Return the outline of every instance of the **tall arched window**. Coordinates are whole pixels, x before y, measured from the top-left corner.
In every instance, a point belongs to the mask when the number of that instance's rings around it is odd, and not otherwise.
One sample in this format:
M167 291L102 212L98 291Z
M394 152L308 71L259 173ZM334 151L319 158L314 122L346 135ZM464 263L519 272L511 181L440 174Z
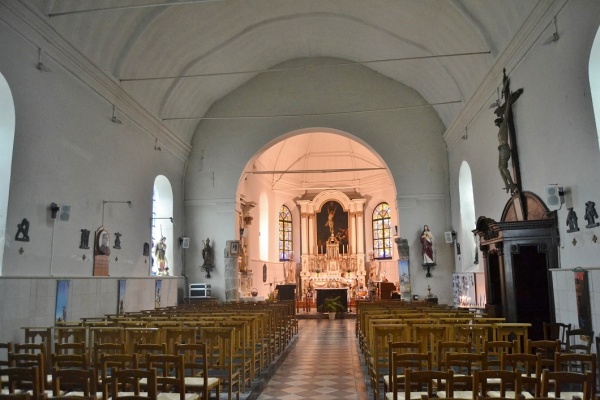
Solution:
M287 261L291 259L293 249L292 244L292 220L291 213L288 207L284 205L282 205L279 211L279 261Z
M260 260L265 261L269 260L269 202L266 193L262 192L260 196L259 215L259 254Z
M15 113L14 104L11 92L7 82L0 72L0 143L3 143L0 147L0 275L2 275L2 265L5 242L8 204L13 148L15 129Z
M173 194L171 185L168 179L163 174L156 177L154 184L153 199L152 232L152 258L151 275L173 275L173 260L173 249L174 245L173 236ZM164 237L164 242L160 242ZM164 268L168 268L167 272Z
M472 179L471 171L467 162L463 160L459 173L459 192L460 208L462 256L463 270L467 270L474 265L475 253L477 251L474 234L472 232L476 226L475 210Z
M392 259L392 234L391 225L390 208L387 203L380 203L375 209L373 213L373 254L375 259Z
M592 46L589 62L589 75L591 95L596 122L597 132L599 139L599 145L600 143L600 29L596 32L596 36Z

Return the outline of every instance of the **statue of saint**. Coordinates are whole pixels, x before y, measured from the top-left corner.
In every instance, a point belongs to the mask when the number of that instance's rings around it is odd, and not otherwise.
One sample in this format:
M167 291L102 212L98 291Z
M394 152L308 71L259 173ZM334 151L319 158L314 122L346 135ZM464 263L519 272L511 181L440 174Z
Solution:
M210 245L210 240L208 237L205 242L203 243L205 243L204 247L202 251L203 261L203 266L212 266L214 265L213 260L213 255L212 248Z
M422 265L435 265L433 250L433 236L430 231L428 225L424 225L424 228L421 235L420 239L422 246L422 255L423 259L422 261Z

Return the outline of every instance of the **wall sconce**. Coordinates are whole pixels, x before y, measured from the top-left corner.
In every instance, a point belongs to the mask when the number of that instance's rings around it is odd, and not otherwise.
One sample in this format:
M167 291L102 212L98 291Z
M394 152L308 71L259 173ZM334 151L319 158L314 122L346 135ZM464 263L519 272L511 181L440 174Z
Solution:
M53 202L50 206L51 216L52 219L56 219L58 212L60 208L57 204Z

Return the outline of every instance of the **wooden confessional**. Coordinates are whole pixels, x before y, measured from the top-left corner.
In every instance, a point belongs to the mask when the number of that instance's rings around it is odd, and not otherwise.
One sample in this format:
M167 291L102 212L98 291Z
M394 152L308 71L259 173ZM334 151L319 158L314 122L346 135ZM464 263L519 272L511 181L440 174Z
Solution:
M529 334L530 339L543 339L542 322L554 322L554 299L550 269L559 268L558 249L559 242L557 225L556 212L550 212L538 196L529 192L524 192L519 195L514 195L504 208L501 223L483 216L478 219L475 231L479 237L486 280L486 311L489 316L505 317L507 322L527 322L532 324Z

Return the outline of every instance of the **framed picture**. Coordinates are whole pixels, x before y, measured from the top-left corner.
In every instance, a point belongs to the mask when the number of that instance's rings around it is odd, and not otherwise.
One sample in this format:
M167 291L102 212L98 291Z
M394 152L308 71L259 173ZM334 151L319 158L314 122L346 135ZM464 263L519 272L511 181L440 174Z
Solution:
M110 256L110 240L109 233L104 227L100 227L96 232L96 244L95 248L96 252L96 255L101 255Z
M229 250L231 256L235 256L239 255L240 249L240 242L238 241L230 241L230 245Z

